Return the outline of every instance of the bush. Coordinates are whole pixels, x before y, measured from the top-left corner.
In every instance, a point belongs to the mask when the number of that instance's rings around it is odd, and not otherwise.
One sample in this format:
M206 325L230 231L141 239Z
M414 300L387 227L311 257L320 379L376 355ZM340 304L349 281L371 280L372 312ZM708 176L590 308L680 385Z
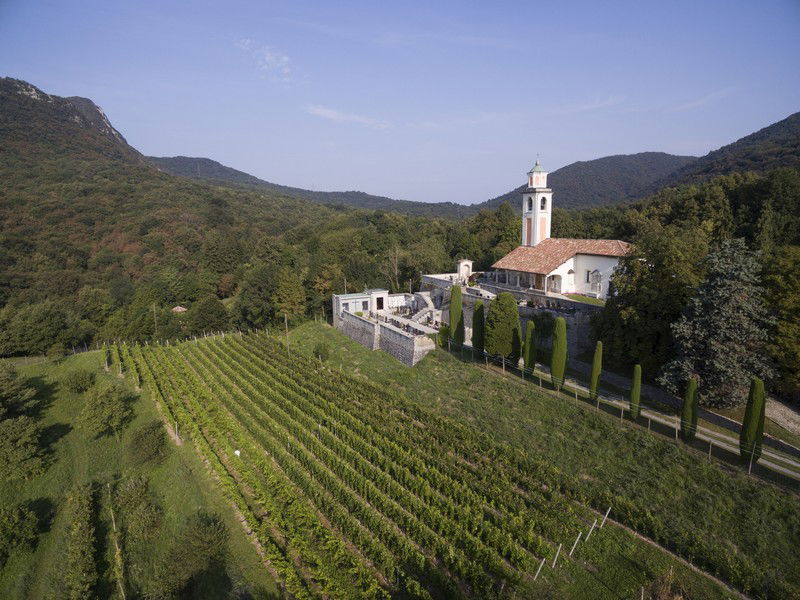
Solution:
M66 374L62 380L62 382L67 390L74 393L81 393L86 391L94 385L96 376L95 373L87 369L76 369Z
M127 445L127 454L131 462L135 465L141 465L150 462L157 462L163 459L166 454L167 442L163 424L159 421L153 421L142 426L134 431Z
M11 553L18 549L29 549L34 546L38 533L38 520L34 512L24 505L20 505L12 508L0 509L0 569L4 566Z
M115 494L115 504L124 512L132 510L148 498L149 492L148 479L144 476L134 476L123 479L116 485Z
M84 426L93 434L98 437L112 433L118 437L119 431L128 423L132 416L131 402L133 398L129 391L117 383L109 386L100 388L95 386L87 396L86 403L81 414L81 420Z
M49 347L47 351L47 358L55 362L59 361L64 358L66 354L66 350L63 344L59 342L56 342Z
M564 380L567 358L567 347L566 324L563 317L559 317L555 319L554 325L552 349L551 360L551 378L556 389L559 390L563 384Z
M313 352L316 357L321 361L325 362L329 359L330 355L330 347L326 342L320 341L315 344Z
M95 560L95 532L93 524L94 516L94 494L91 485L83 485L75 488L69 495L68 499L71 510L71 518L68 535L65 562L65 585L68 597L72 600L82 600L93 596L92 591L98 579L98 575Z
M522 336L517 301L509 292L502 292L490 303L486 325L486 350L492 355L497 355L509 358L520 358L522 348Z
M438 340L439 345L443 348L448 348L448 341L450 338L450 329L448 324L442 324L439 329Z

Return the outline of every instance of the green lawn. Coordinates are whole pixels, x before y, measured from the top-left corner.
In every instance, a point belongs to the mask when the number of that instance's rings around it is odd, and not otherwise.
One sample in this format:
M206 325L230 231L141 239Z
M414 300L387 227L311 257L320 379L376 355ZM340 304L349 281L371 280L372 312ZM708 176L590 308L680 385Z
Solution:
M706 459L698 452L653 435L637 426L567 398L540 392L535 385L476 366L437 349L412 369L380 352L371 352L329 327L309 322L290 334L292 348L309 354L317 341L324 338L334 350L328 363L396 389L442 413L471 424L495 437L548 460L570 477L571 492L598 508L613 505L612 515L727 580L736 582L754 596L779 596L778 592L800 595L800 561L795 550L800 546L800 502L797 495ZM658 551L641 551L655 561L661 560Z
M156 466L131 467L124 449L126 441L137 426L158 418L155 406L144 392L134 404L135 417L118 441L112 436L92 440L79 425L77 419L84 402L83 395L68 392L59 386L59 381L65 372L78 367L93 369L100 381L115 378L103 371L101 352L91 352L70 357L58 365L42 360L15 361L19 372L31 379L44 406L42 421L53 452L51 462L44 473L29 481L0 483L0 506L10 506L33 500L43 530L33 551L13 554L4 568L0 569L0 598L9 599L61 597L59 585L64 568L66 538L69 516L65 508L65 494L77 483L96 482L103 493L107 482L114 482L124 475L143 474L149 478L151 490L164 511L162 527L153 546L154 554L167 545L185 518L199 510L216 513L223 519L230 533L225 566L209 572L193 597L210 598L225 597L231 590L246 589L261 597L277 596L276 585L261 562L254 547L245 536L236 517L211 480L207 470L189 445L177 447L170 442L166 458ZM97 591L99 597L111 597L115 585L111 571L110 518L105 494L99 492L97 507L98 570L102 576Z
M601 299L582 295L578 294L565 294L566 297L572 300L589 304L601 306L605 306L605 301Z

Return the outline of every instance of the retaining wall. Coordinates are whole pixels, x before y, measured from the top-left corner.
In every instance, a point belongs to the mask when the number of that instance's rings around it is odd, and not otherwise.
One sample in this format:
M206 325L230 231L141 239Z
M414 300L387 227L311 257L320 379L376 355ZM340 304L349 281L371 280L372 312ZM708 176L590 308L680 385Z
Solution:
M378 323L345 311L341 316L338 329L354 340L367 348L374 350L380 349L408 366L413 366L435 347L434 341L425 335L411 335L387 323Z

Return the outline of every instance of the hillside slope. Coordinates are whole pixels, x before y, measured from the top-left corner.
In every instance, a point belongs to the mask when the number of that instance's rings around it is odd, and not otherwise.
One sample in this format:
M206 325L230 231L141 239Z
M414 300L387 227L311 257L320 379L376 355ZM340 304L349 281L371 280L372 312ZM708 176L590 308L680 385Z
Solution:
M554 202L561 208L572 208L598 206L617 204L642 197L650 190L654 182L663 178L677 169L692 164L697 158L689 156L679 156L658 152L644 152L639 154L610 156L588 161L575 162L550 173L548 177L548 184L554 191ZM482 203L473 206L474 209L495 208L507 201L516 207L526 186L522 185L507 193Z
M654 182L649 191L654 192L663 187L706 181L717 175L725 175L735 172L753 171L762 174L781 167L800 168L800 112L791 115L785 119L757 131L681 167L674 172Z
M208 158L178 156L174 157L145 157L162 171L174 175L229 185L233 184L308 200L317 203L332 205L341 205L373 210L383 210L413 215L434 216L446 218L460 218L472 212L468 207L450 202L434 203L407 201L372 195L358 191L328 192L307 190L268 182L247 173L228 167Z

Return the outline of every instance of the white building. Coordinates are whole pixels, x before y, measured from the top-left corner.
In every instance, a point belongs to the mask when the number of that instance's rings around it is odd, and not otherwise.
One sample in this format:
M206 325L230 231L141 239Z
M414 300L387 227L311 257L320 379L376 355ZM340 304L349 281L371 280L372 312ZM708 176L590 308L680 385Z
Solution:
M560 294L581 294L595 297L606 298L608 294L608 284L620 258L630 250L630 244L617 240L597 240L562 238L551 238L552 190L547 187L547 173L537 160L534 166L528 174L528 187L523 193L523 215L521 245L491 266L494 270L490 277L497 285L518 289Z

